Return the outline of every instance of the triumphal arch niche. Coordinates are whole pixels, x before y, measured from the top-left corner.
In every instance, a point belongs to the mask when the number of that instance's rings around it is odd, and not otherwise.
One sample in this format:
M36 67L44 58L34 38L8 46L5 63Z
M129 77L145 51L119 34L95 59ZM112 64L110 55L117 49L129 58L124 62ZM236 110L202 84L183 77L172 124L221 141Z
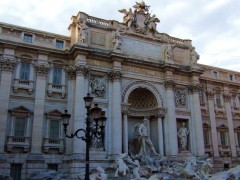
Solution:
M123 123L124 137L123 145L124 151L129 153L133 156L149 156L164 155L163 122L165 115L165 108L163 108L163 102L160 93L155 86L148 82L142 81L135 81L130 83L124 88L123 93L123 105L124 119Z

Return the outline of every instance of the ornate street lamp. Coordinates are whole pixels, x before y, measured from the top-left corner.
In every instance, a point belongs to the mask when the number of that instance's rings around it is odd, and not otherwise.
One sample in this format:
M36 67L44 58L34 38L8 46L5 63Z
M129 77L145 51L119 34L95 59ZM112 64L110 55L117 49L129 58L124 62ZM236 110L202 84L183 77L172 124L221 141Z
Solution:
M85 102L85 107L87 110L86 116L87 115L85 122L86 124L86 129L80 128L70 135L67 135L67 127L68 127L71 116L71 115L67 113L67 110L65 110L65 113L61 115L63 122L65 137L70 138L74 138L75 136L80 139L81 139L86 142L86 154L85 158L86 162L85 176L85 180L89 180L89 154L90 146L92 139L96 138L98 139L102 139L102 143L104 148L104 133L105 125L107 118L105 117L105 113L102 109L98 107L98 104L95 104L94 108L91 108L93 99L93 97L91 97L89 93L88 93L86 97L83 98ZM80 132L84 132L85 136L80 136L78 133ZM90 118L90 114L92 115Z

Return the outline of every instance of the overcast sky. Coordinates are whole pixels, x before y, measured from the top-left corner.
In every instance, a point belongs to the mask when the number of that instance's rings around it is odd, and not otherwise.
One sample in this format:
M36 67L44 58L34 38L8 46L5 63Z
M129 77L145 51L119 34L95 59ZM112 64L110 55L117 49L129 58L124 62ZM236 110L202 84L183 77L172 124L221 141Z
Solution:
M240 0L145 0L146 4L151 6L149 10L161 20L157 28L159 32L168 34L172 36L184 39L191 39L200 57L199 63L228 69L236 71L240 71ZM135 4L136 0L0 0L0 22L7 23L64 35L69 35L67 28L70 23L72 15L77 15L79 10L93 16L108 20L116 20L122 22L123 15L117 10L131 7Z

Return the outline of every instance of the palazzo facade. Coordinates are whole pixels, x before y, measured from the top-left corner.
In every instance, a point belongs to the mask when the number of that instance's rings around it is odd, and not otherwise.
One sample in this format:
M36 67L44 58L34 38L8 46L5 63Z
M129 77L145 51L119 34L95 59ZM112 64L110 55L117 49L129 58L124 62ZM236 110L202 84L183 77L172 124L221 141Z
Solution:
M159 20L148 12L149 6L137 4L134 7L134 11L118 10L125 15L122 23L112 20L105 20L94 17L82 12L72 17L69 27L70 35L66 36L8 24L0 23L0 143L0 168L2 172L26 179L35 171L42 171L51 169L67 171L73 180L85 168L85 142L76 138L72 139L65 138L61 116L66 108L71 115L69 134L85 126L86 111L83 97L90 93L94 100L106 113L107 120L104 140L96 143L92 143L90 154L91 168L99 164L104 167L108 167L118 154L130 152L132 146L131 142L134 138L134 127L144 119L148 117L148 133L157 153L170 159L179 161L188 156L207 156L212 158L216 169L222 169L234 166L240 163L240 97L239 93L240 83L240 73L197 63L199 56L192 45L192 41L187 39L180 39L157 31L156 27ZM189 132L187 136L187 144L185 150L181 149L178 134L178 130L184 122Z

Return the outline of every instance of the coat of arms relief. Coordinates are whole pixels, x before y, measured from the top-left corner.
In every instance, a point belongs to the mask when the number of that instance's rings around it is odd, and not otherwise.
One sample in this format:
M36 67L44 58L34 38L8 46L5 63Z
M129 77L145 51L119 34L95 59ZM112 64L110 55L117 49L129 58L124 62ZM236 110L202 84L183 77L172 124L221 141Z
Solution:
M153 35L157 33L157 23L161 22L160 21L154 14L152 16L149 12L149 10L150 6L146 5L144 1L143 1L139 3L138 2L133 6L134 10L133 12L132 8L129 8L129 10L123 9L119 10L119 12L124 13L123 22L123 24L127 25L127 28L136 32L137 33L146 34L152 33Z

